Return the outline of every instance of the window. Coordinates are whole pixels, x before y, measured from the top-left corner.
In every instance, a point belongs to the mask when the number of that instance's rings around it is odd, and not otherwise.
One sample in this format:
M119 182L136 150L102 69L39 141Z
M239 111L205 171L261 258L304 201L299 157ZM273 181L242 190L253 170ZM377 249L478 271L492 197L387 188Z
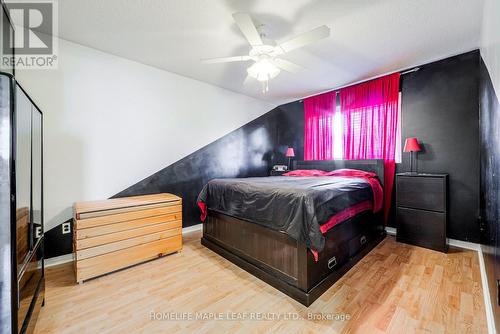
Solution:
M333 158L337 160L343 159L343 124L341 110L339 104L337 104L336 109L333 120Z
M343 153L343 141L344 129L343 118L341 112L341 108L339 103L337 103L335 109L333 120L333 158L336 160L342 160L344 156ZM395 163L402 163L401 128L401 100L402 96L399 92L399 98L398 105L399 103L398 114L398 120L396 136L396 142ZM360 124L361 120L360 115L356 115L352 122ZM373 122L378 121L376 120L372 120Z
M402 161L402 149L401 128L401 122L402 118L401 115L402 99L402 95L400 91L399 93L399 97L398 106L399 104L398 111L398 119L396 137L395 159L396 164L397 163L401 163Z

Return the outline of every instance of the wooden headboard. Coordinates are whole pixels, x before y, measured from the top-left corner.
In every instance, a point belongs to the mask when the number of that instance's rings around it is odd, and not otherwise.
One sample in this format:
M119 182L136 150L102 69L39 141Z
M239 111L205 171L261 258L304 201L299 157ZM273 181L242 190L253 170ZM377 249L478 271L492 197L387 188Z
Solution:
M382 185L384 184L384 164L383 160L379 159L375 159L371 160L329 160L313 161L315 160L307 161L293 161L293 169L315 169L329 171L345 168L362 170L376 173L378 176Z

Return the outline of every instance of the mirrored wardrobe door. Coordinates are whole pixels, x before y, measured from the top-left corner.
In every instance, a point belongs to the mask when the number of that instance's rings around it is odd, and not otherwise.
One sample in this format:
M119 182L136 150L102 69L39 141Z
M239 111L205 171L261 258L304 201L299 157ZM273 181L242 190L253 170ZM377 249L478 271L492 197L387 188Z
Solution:
M32 246L31 233L31 162L31 148L32 142L31 133L32 111L32 104L28 98L21 89L17 88L16 91L15 134L15 166L16 198L16 253L18 268L18 272L22 270L23 264L26 260Z
M11 243L11 180L11 150L12 138L11 123L12 119L11 106L11 78L5 75L0 75L0 254L4 254L0 258L0 333L10 333L12 329L12 301L11 295L16 286L12 284L12 273L15 272L15 263L12 264L10 255L13 247Z
M42 115L34 105L32 108L32 222L33 229L32 233L34 242L34 247L42 234L42 226L43 222L42 201Z

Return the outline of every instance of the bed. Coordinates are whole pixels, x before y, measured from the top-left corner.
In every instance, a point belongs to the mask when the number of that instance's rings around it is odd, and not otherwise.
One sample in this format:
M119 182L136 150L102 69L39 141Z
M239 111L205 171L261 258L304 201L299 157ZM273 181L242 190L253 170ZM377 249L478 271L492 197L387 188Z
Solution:
M311 223L303 224L307 230L298 230L280 222L275 223L266 221L266 215L260 214L258 210L246 210L250 212L257 211L254 215L245 215L245 203L241 203L234 189L240 189L247 202L259 208L266 204L256 202L254 194L246 194L241 188L241 184L253 186L252 179L220 180L215 184L222 188L223 195L213 203L205 208L202 244L230 261L306 306L310 305L382 240L385 236L382 209L375 213L370 210L363 210L353 215L345 216L343 220L326 228L326 223L317 226ZM384 178L383 160L351 160L349 161L294 161L294 170L312 170L335 171L342 169L353 169L374 173L382 185ZM303 182L292 181L300 185L289 185L291 176L274 177L255 179L254 183L263 183L262 187L269 187L266 183L273 182L287 191L285 198L295 187L300 194L304 183L313 182L314 189L323 187L318 181L305 178ZM320 212L307 213L307 207L298 216L310 217L320 216ZM283 203L268 201L276 206L265 210L279 210L278 206L287 207ZM283 217L293 223L295 218L274 213L272 217ZM361 192L355 189L344 200L348 199ZM339 199L331 202L333 206L343 200ZM273 193L265 202L276 197ZM315 232L318 228L322 231L320 236ZM355 183L350 188L361 187ZM360 202L366 195L360 195Z

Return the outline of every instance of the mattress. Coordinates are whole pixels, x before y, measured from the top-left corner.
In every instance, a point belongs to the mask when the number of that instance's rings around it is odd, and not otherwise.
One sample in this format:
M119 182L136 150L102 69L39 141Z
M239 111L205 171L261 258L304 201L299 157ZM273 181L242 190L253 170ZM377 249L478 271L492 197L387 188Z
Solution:
M320 252L325 246L325 233L333 227L363 212L379 210L380 205L374 202L380 201L380 193L374 190L373 174L370 178L365 175L344 173L340 175L316 176L287 176L215 179L207 183L199 195L198 200L199 205L202 210L202 221L208 209L264 226L280 232L285 233L295 240L302 242L314 252Z

